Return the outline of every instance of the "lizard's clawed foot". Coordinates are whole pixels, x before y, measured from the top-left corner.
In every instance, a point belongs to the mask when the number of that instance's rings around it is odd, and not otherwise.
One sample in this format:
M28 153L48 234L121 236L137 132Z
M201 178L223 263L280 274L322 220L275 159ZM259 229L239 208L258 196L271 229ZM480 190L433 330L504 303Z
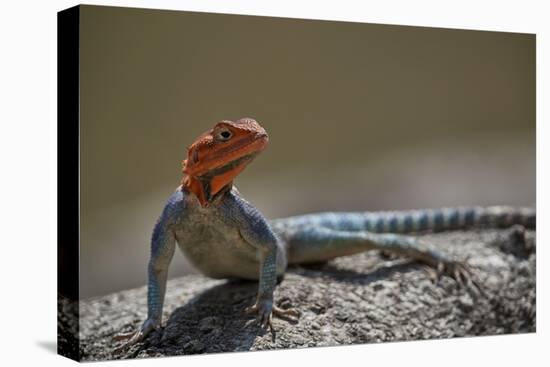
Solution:
M117 334L113 338L114 341L127 341L120 346L115 348L113 352L118 353L125 350L133 345L138 343L142 341L150 332L160 327L159 323L149 319L147 319L142 326L140 330L133 332Z
M442 275L448 276L454 279L461 288L475 288L479 294L485 294L485 293L476 276L466 262L454 261L439 261L435 267L426 267L433 281L437 282Z
M126 341L121 345L117 347L112 350L116 353L119 353L127 349L133 345L138 343L143 340L144 336L140 329L139 331L137 331L126 333L116 335L113 337L113 341Z
M258 319L260 326L264 329L268 327L273 331L272 320L273 315L283 318L298 318L300 314L299 312L293 309L283 309L278 307L274 305L272 301L257 301L255 304L246 308L245 312L249 314L258 314Z
M258 319L260 326L264 329L269 326L272 330L272 316L273 306L272 301L258 301L254 304L246 308L245 311L248 314L258 314Z

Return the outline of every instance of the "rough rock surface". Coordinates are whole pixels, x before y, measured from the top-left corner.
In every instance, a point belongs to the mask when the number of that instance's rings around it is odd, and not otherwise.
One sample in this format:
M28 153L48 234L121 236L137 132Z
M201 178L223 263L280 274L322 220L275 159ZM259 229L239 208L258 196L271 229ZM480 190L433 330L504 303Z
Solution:
M435 244L438 249L459 259L466 259L474 269L485 294L480 294L470 288L461 288L452 278L442 277L436 285L421 264L404 259L388 257L376 251L336 259L325 264L305 267L291 267L275 293L275 301L280 307L296 309L302 314L296 323L274 318L275 338L271 332L261 330L252 317L244 313L245 307L253 303L257 288L254 282L215 280L195 275L169 280L163 318L165 327L149 336L145 341L119 352L113 350L122 344L111 339L118 333L136 330L146 317L146 288L142 287L80 302L80 353L83 360L97 360L240 351L339 345L483 335L534 332L536 323L535 306L535 232L527 231L524 240L509 230L474 230L422 235L423 239Z

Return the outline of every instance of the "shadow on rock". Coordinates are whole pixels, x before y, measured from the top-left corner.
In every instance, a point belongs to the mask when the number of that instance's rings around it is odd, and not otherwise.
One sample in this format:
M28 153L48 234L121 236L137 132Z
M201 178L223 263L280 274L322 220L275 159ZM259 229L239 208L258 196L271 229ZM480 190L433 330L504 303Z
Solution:
M373 270L358 271L351 269L344 269L329 262L324 264L292 266L292 268L296 273L306 277L320 277L332 279L336 281L365 286L371 283L389 278L396 273L406 274L422 268L421 264L417 262L408 260L404 262L380 267Z
M211 288L201 293L182 306L173 311L162 332L157 332L149 338L145 346L149 352L165 355L172 355L242 351L248 351L253 344L256 336L267 332L258 325L253 316L245 313L245 309L255 301L257 290L257 282L239 281L234 280Z

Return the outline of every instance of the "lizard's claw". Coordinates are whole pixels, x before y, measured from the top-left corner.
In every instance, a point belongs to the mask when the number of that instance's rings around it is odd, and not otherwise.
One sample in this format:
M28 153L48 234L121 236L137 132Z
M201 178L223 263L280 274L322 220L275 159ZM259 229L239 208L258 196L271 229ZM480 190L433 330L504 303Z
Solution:
M278 307L274 305L273 308L273 314L281 318L288 318L289 316L293 318L297 318L300 316L300 312L294 309L283 309Z
M128 340L120 346L115 348L114 351L116 353L120 352L130 347L135 344L140 342L152 331L160 327L160 323L151 319L147 319L143 324L140 330L134 332L117 334L113 338L114 341L121 341Z
M454 279L461 288L468 288L473 287L481 294L485 294L485 293L476 276L466 262L454 261L439 261L435 267L436 268L428 268L430 274L433 280L437 282L442 275L448 276Z
M268 325L272 330L272 322L273 304L271 300L267 300L265 301L258 301L253 305L246 308L245 312L248 314L253 314L258 313L258 320L261 326L264 330Z
M273 315L283 318L293 317L294 318L298 318L300 314L299 312L293 309L283 309L278 307L274 305L272 301L257 301L255 304L246 308L245 312L249 314L258 313L258 319L262 328L266 328L269 326L273 331L272 320Z

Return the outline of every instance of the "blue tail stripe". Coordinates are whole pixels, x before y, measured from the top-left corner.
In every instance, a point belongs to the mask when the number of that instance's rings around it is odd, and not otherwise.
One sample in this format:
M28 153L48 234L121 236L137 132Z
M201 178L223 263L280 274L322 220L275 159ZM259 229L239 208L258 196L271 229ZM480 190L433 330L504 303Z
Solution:
M475 216L475 212L473 208L468 208L465 213L464 216L464 225L466 226L470 226L474 225Z
M419 231L424 231L428 229L428 213L424 211L424 212L421 213L421 216L419 220Z
M392 216L389 220L389 231L394 233L397 232L398 232L398 220L397 216L393 215Z
M380 233L384 231L384 223L385 219L384 216L380 215L377 219L377 220L375 228L375 232L376 232Z
M411 213L407 213L403 221L403 232L406 233L412 231L413 227L413 218Z
M459 227L459 217L460 211L458 208L454 208L450 214L449 215L449 220L448 220L450 228L454 229Z
M441 210L437 210L434 215L434 231L438 231L444 228L444 214Z

